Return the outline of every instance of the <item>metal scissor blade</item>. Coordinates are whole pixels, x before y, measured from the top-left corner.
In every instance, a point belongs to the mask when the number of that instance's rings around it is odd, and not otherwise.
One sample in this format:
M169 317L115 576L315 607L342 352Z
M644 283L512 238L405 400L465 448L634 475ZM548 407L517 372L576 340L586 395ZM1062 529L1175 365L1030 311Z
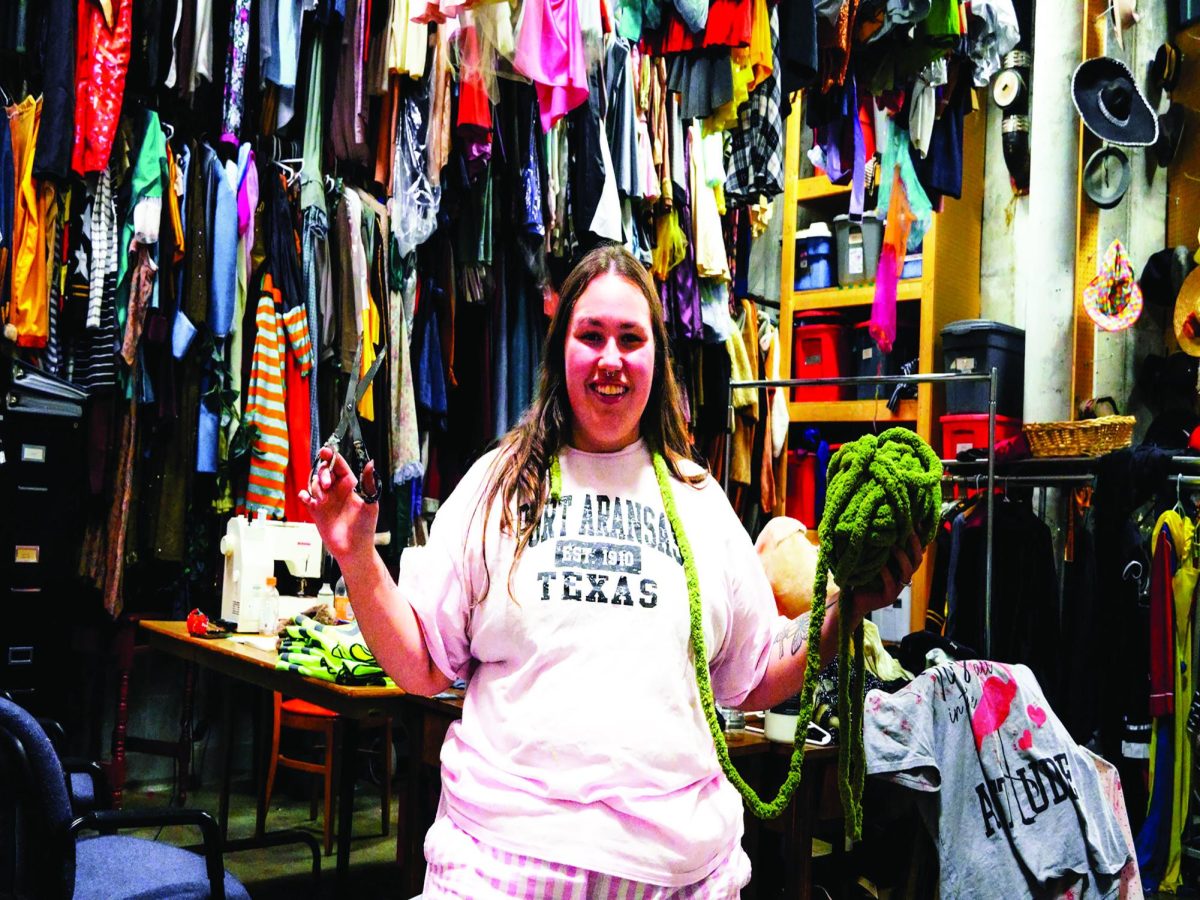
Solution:
M355 408L365 395L370 386L382 363L384 358L383 354L379 354L358 383L355 393L354 404Z

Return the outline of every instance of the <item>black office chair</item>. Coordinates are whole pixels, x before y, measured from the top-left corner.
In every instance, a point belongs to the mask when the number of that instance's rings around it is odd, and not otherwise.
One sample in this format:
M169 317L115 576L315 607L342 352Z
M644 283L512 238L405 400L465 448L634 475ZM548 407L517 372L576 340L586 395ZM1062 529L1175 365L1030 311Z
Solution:
M25 709L0 697L0 895L55 900L89 900L103 898L206 898L238 900L250 898L243 885L223 869L220 834L215 820L203 811L165 808L144 811L96 809L78 816L68 789L68 776L44 729ZM203 839L204 857L168 844L116 834L121 829L187 824L198 827ZM109 796L102 784L92 783L92 799ZM98 767L92 765L74 773L103 778ZM84 830L100 832L97 836L79 837Z

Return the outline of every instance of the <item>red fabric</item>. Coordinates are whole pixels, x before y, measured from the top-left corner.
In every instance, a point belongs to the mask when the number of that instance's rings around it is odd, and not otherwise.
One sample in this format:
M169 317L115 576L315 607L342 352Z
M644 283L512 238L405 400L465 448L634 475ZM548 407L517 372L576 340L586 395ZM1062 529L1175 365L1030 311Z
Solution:
M661 55L687 52L704 47L749 47L752 28L752 0L713 0L709 10L706 26L703 35L691 32L673 7L668 4L663 4L664 26L661 31L647 33L642 42L642 51L651 55Z
M76 94L72 169L79 175L103 170L107 167L120 114L131 48L132 26L132 0L115 0L115 27L109 30L99 5L91 0L80 0L78 7L76 47Z
M493 124L490 100L487 94L480 67L481 54L476 27L463 28L460 37L460 52L462 56L460 71L460 87L457 126L472 125L489 132Z
M1175 672L1172 575L1174 551L1169 530L1164 526L1161 530L1154 552L1151 569L1150 596L1150 687L1149 712L1153 718L1174 713L1174 676Z
M335 718L338 714L335 712L304 700L294 698L292 699L284 700L281 705L282 710L294 714L304 715L316 717Z
M295 353L289 345L284 348L285 366L285 406L288 436L288 461L285 479L284 515L286 520L292 522L312 522L312 516L307 506L298 498L299 491L305 488L311 475L312 462L315 452L311 446L311 406L310 402L311 378L301 375Z

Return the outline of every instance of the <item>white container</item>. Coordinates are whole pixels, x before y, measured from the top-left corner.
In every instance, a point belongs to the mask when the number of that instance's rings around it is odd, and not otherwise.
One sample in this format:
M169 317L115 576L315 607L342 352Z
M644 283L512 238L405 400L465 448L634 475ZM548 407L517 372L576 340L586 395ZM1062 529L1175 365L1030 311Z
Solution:
M873 623L879 628L880 640L891 643L898 643L911 632L911 587L904 587L893 604L889 607L872 611L870 617Z
M272 576L266 579L266 584L262 591L260 614L259 633L264 636L274 636L279 632L280 596L276 586L276 578Z
M236 632L241 633L258 633L261 626L264 584L255 584L250 587L249 596L243 595L237 607Z
M767 711L764 716L764 734L770 740L793 745L799 716Z

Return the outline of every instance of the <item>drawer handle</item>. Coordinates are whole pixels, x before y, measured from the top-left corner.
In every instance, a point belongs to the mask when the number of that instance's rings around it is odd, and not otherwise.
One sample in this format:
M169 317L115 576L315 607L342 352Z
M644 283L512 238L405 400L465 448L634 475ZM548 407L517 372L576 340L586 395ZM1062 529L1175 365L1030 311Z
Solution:
M8 666L28 666L33 665L34 646L13 646L8 648L7 657Z

